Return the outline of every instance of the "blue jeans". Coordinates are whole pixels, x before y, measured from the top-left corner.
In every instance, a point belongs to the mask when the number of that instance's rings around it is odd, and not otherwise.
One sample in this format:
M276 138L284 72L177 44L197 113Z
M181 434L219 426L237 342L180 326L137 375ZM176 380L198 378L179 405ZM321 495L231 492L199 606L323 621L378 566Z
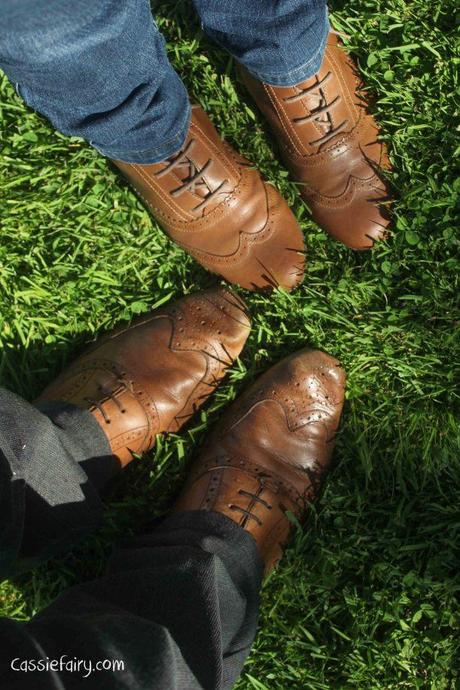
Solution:
M133 163L154 163L174 154L184 144L190 117L190 105L185 87L167 59L164 40L153 19L148 0L0 0L0 66L29 105L47 117L60 132L86 139L105 156ZM258 78L270 84L284 86L292 85L314 74L320 66L329 27L325 0L193 0L204 30Z

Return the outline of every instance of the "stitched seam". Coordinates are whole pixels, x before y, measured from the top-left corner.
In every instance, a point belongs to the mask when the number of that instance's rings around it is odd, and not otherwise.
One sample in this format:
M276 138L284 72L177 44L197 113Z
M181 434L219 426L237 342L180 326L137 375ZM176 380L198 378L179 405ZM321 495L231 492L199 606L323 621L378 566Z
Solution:
M348 86L346 79L344 78L341 70L339 61L336 60L331 51L331 54L327 56L335 69L338 80L342 87L342 90L347 93L348 106L352 113L355 115L356 119L355 125L360 119L360 114L356 117L356 110L353 101L353 95Z
M204 477L209 473L220 471L230 470L242 472L248 475L262 484L261 480L258 474L255 470L259 468L257 464L246 459L245 456L232 456L226 464L212 464L211 460L208 467L200 468L195 474L191 476L191 483L194 483ZM284 479L275 471L269 469L270 478L270 482L279 486L282 491L286 494L293 503L297 503L297 501L302 499L302 494L298 491L294 485ZM277 495L267 482L264 488L276 495ZM238 461L240 457L246 463L242 467ZM296 468L293 466L294 473Z
M173 228L165 231L176 244L207 266L211 265L211 260L218 264L224 264L228 263L239 264L246 260L249 253L249 245L262 242L265 235L268 235L273 226L273 221L267 216L267 220L263 227L256 233L245 233L239 232L239 241L238 246L233 254L223 256L217 254L207 253L203 250L198 249L172 236L171 232L185 232L179 228ZM166 215L147 200L133 183L133 188L150 209L161 216ZM203 231L200 228L198 232ZM192 230L189 234L193 234Z
M239 231L239 242L234 254L224 255L213 254L204 250L193 248L188 249L194 253L195 257L200 259L204 262L212 261L217 264L223 264L227 263L238 264L244 262L248 257L250 245L254 244L258 244L264 241L264 237L269 234L273 224L271 220L267 220L263 228L256 233L246 233Z
M303 155L295 141L292 139L291 132L287 129L282 115L288 120L289 120L288 116L281 103L279 101L279 106L274 91L271 86L264 84L264 88L278 116L283 129L288 139L295 150L302 156ZM297 133L294 133L297 139L299 144L301 144L300 140L297 135Z
M143 180L152 191L158 195L169 209L173 212L183 216L185 221L188 219L186 214L181 208L176 205L173 205L170 201L165 195L163 198L163 194L165 194L160 185L159 185L143 171L139 164L130 164Z
M358 138L365 119L361 119L350 131L345 133L342 137L334 142L333 146L316 153L308 156L302 155L297 157L306 164L307 167L319 167L328 165L330 163L329 156L330 153L339 149L342 145L347 144L349 149L350 148L356 147Z
M163 197L162 194L164 193L160 186L155 183L153 179L146 175L142 169L138 164L129 164L140 176L151 190L161 197L163 202L168 206L171 211L183 217L185 221L193 217L191 214L187 215L180 207L172 205L167 197Z
M345 191L339 197L329 197L319 192L312 191L310 199L319 205L339 208L345 206L354 196L358 189L367 189L371 180L376 179L380 179L375 175L368 180L360 181L356 178L352 176L349 177Z
M131 182L132 187L136 193L144 202L154 215L158 221L163 221L164 219L173 221L173 218L159 209L146 198L133 182Z
M227 154L221 151L213 142L200 127L196 122L192 122L191 127L192 130L197 130L208 143L211 149L216 153L217 157L223 158L226 160L227 164L233 171L237 178L240 179L241 177L241 172L237 166L230 159Z

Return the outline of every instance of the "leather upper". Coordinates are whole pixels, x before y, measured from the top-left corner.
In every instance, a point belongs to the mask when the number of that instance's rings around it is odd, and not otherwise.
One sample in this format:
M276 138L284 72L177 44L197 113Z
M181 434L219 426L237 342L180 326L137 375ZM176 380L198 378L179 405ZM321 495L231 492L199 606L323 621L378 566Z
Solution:
M343 49L337 36L330 32L321 68L315 76L291 87L274 87L258 81L241 67L241 73L245 84L276 133L286 165L299 183L300 192L308 203L318 224L334 237L353 249L366 249L385 236L388 219L383 204L389 197L388 189L379 172L379 168L390 167L385 146L377 140L379 130L374 118L367 113L355 66Z
M336 360L322 352L303 350L281 361L262 376L228 409L207 441L193 467L184 489L175 506L175 510L211 510L223 513L253 535L269 570L280 557L291 528L291 523L286 515L287 510L303 521L309 504L318 497L324 475L330 463L336 430L340 419L344 395L345 373Z
M274 187L263 181L259 173L242 157L220 138L205 112L198 106L193 106L189 132L183 150L166 161L151 165L144 165L115 162L150 209L170 237L199 261L206 268L248 289L264 289L279 286L290 289L302 281L304 266L304 240L298 224L286 203Z
M216 289L191 295L144 316L128 327L122 327L104 337L80 357L43 392L39 399L66 401L90 410L107 436L113 452L124 466L134 455L147 451L153 446L156 435L162 432L179 430L208 397L242 349L250 330L250 324L244 304L240 298L228 290Z

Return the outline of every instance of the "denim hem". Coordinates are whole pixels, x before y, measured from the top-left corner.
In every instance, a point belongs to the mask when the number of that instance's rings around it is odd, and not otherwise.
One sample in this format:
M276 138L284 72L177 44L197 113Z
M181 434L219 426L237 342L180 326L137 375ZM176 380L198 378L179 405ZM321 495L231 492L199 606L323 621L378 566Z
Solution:
M108 158L118 160L125 163L144 164L144 165L157 163L162 161L178 152L182 147L186 139L190 124L191 114L191 106L188 102L185 114L185 120L181 125L179 129L174 136L165 141L160 145L153 148L133 151L101 147L93 142L89 142L95 149Z
M288 87L293 86L313 76L319 69L322 63L327 40L330 30L330 25L328 19L327 7L325 11L324 33L320 45L312 57L308 61L293 69L281 74L267 74L246 68L250 74L260 81L272 86Z

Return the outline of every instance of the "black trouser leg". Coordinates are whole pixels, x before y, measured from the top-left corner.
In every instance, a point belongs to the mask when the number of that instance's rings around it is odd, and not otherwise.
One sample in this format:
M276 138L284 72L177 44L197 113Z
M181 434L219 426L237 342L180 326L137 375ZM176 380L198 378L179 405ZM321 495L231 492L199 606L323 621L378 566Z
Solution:
M135 539L115 554L104 577L69 589L50 606L26 625L0 619L0 647L3 667L0 677L0 688L36 689L41 688L115 688L135 690L223 690L231 687L239 675L254 638L258 612L258 595L262 574L262 564L253 538L238 526L220 514L197 511L173 515L167 518L147 536ZM54 660L58 666L54 672L25 672L12 670L10 665L20 668L25 659L40 660ZM123 664L123 670L88 671L104 660ZM80 670L72 672L66 664L80 662Z
M116 552L104 577L70 589L27 624L0 619L0 689L93 687L167 690L224 689L232 687L249 652L256 631L259 590L263 566L252 537L227 518L217 514L199 511L173 515L156 524L149 535L136 538ZM106 458L107 444L91 417L73 408L48 410L54 421L15 396L2 392L2 446L0 508L6 519L1 535L1 550L10 556L25 554L40 557L65 543L66 528L82 534L95 524L101 509L96 488L110 468L103 460L90 480L84 469L96 458ZM119 664L111 669L100 670L95 667L102 661ZM46 525L45 538L41 536L41 521ZM33 663L44 670L29 670ZM97 435L90 441L90 430Z
M66 549L97 526L102 510L98 490L116 470L117 461L112 457L107 439L90 413L70 405L60 404L44 404L38 409L13 393L0 388L0 579L31 566Z

